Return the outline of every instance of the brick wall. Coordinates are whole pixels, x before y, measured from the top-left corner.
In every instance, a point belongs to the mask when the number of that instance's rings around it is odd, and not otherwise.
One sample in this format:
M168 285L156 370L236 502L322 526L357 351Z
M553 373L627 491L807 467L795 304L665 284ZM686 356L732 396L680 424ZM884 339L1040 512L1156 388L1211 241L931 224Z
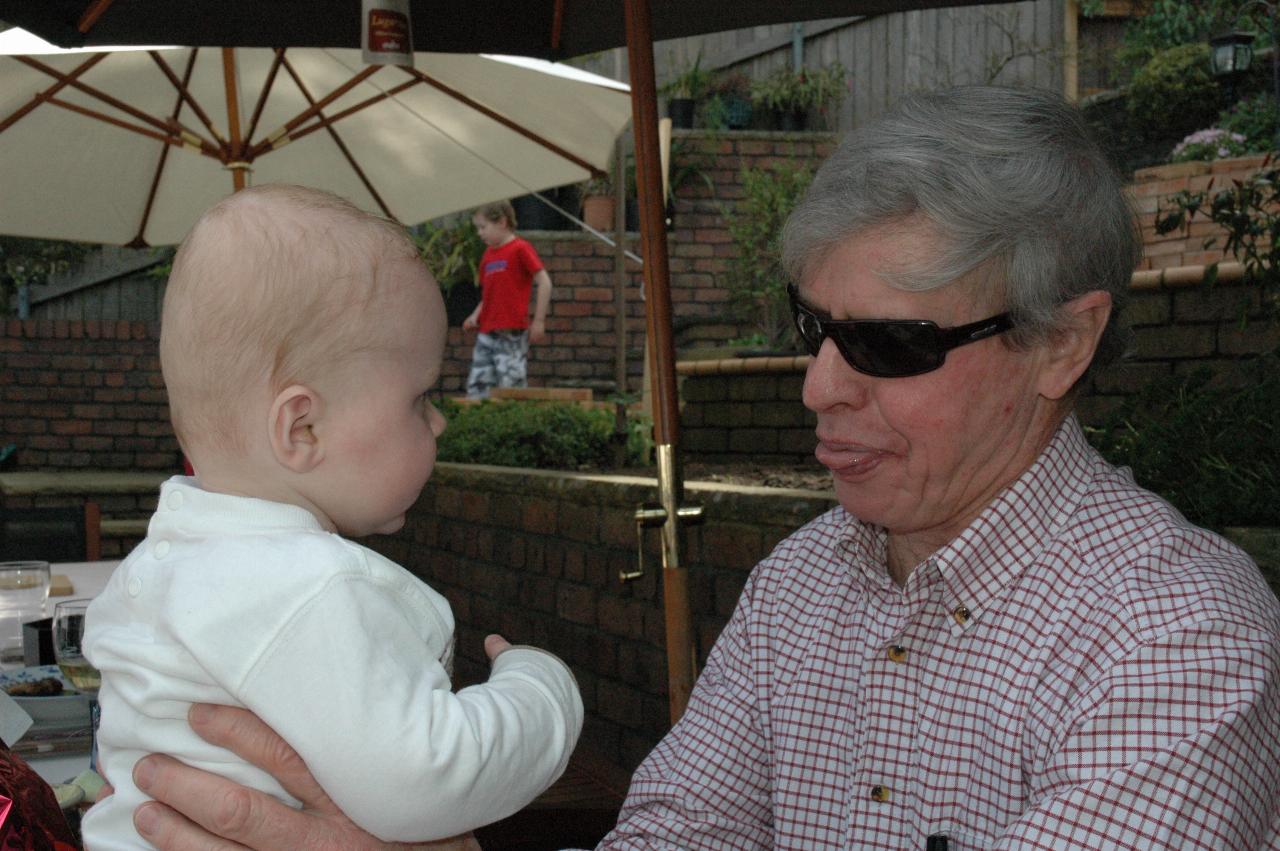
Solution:
M19 453L9 462L23 469L173 469L177 458L156 357L157 323L57 320L0 322L0 447L16 443ZM809 134L731 133L709 136L695 132L677 135L683 164L697 171L675 193L675 228L669 235L673 312L678 347L725 342L743 331L726 318L723 276L733 252L720 210L743 194L737 178L744 166L766 166L792 154L817 160L829 150L829 136ZM1126 312L1136 328L1134 358L1100 375L1080 407L1088 420L1158 376L1208 363L1226 371L1243 354L1268 350L1280 343L1280 330L1274 322L1239 322L1240 316L1262 319L1255 293L1250 288L1224 282L1210 292L1197 285L1143 280ZM531 232L557 286L549 323L553 343L534 347L530 363L531 383L610 387L615 373L613 249L577 232ZM694 460L720 460L747 455L772 460L806 459L812 450L811 421L798 402L799 370L788 375L769 373L759 381L716 374L683 377L685 447ZM1137 172L1133 190L1148 242L1147 269L1164 269L1220 259L1220 253L1203 251L1201 230L1157 238L1152 227L1160 199L1183 188L1196 188L1248 173L1262 162L1257 158L1162 166ZM629 267L625 317L628 330L629 389L641 389L644 322L638 271ZM441 384L445 393L461 392L469 362L470 340L451 328Z
M716 134L678 130L674 132L672 173L681 181L673 190L673 228L667 233L673 322L678 346L721 343L746 333L728 314L729 295L723 278L735 253L722 212L744 196L739 177L745 168L771 168L784 161L807 160L815 166L833 150L834 140L829 134L728 131ZM531 346L529 371L531 384L585 386L612 390L616 371L615 250L587 233L557 231L523 231L545 262L555 290L548 320L549 344ZM628 382L631 392L638 391L643 371L644 303L641 297L641 271L639 265L626 260L626 304L623 318L628 336ZM463 392L474 337L451 328L442 378L444 392ZM625 245L633 253L640 254L638 235L631 233Z
M1164 269L1213 263L1223 259L1223 239L1219 238L1215 246L1208 249L1204 247L1206 238L1223 234L1221 230L1200 216L1183 229L1164 235L1155 234L1155 221L1159 211L1170 206L1168 198L1184 190L1198 191L1229 186L1232 180L1247 177L1262 167L1265 154L1207 162L1191 162L1162 165L1136 170L1131 187L1132 197L1140 218L1144 244L1144 257L1139 269Z
M573 667L588 714L582 742L592 751L630 772L669 727L658 530L645 531L646 575L624 585L617 576L637 563L637 540L633 512L640 502L653 500L656 482L441 463L401 532L392 537L372 539L372 545L417 574L448 598L458 623L457 680L464 684L482 679L489 669L482 650L483 637L491 632L550 649ZM685 543L698 657L701 663L732 610L750 569L784 536L835 503L831 498L798 490L766 495L727 485L691 484L685 501L704 504L706 522L688 529Z
M179 450L169 424L167 400L158 364L158 327L155 323L54 320L6 320L0 326L0 447L17 444L16 466L26 469L88 469L153 470L176 469Z

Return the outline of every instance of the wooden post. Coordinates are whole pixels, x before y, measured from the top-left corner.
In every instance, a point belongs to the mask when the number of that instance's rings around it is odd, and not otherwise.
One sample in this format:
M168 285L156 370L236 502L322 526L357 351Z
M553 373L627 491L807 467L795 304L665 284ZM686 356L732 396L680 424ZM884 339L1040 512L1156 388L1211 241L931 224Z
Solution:
M683 493L678 454L679 418L671 312L669 270L664 214L650 10L648 0L624 0L637 168L637 192L640 210L641 243L644 272L656 450L658 455L659 495L667 516L662 528L663 582L670 715L673 725L686 708L696 674L686 569L680 564L680 503Z

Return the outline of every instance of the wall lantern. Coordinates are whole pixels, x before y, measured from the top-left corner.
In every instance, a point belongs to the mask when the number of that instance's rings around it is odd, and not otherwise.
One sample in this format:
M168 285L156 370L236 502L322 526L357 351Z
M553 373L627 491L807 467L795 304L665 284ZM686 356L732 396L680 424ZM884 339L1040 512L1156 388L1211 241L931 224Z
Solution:
M1209 38L1211 52L1210 58L1212 74L1216 77L1232 77L1242 74L1248 70L1252 61L1254 34L1239 30L1235 30Z
M1252 45L1254 38L1252 34L1239 29L1240 21L1255 12L1264 12L1267 19L1267 27L1271 37L1271 52L1273 99L1272 105L1277 111L1277 124L1274 141L1275 148L1280 150L1280 39L1277 35L1277 5L1267 0L1249 0L1236 12L1235 25L1236 29L1209 39L1211 68L1213 75L1226 84L1229 102L1234 103L1234 84L1249 68L1253 54Z

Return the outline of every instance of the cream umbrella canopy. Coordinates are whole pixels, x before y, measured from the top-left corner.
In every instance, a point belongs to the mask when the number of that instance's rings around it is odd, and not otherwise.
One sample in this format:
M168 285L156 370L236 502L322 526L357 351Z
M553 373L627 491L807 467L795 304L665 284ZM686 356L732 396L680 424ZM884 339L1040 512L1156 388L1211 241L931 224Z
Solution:
M18 29L0 36L0 234L133 245L177 243L202 211L242 183L291 182L330 190L370 210L409 225L491 201L584 179L606 168L616 138L632 116L627 87L597 75L535 59L464 54L415 54L414 68L363 65L359 50L335 48L153 48L62 50Z

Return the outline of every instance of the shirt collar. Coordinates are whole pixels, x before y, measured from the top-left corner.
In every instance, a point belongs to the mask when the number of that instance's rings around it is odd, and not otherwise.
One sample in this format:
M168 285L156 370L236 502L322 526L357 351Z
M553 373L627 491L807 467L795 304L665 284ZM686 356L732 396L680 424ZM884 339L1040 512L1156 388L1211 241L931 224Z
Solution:
M1092 465L1097 456L1086 440L1074 413L1066 418L1032 466L1001 492L958 537L934 553L925 565L938 570L947 585L947 605L953 616L955 632L962 632L976 623L993 598L1033 563L1066 520L1074 513L1093 479ZM850 566L874 587L887 582L887 537L884 530L845 514L848 521L839 546Z
M320 521L306 509L298 506L248 497L232 495L203 490L194 477L175 476L162 484L156 511L149 524L148 536L169 538L196 537L222 533L229 529L245 534L270 534L292 531L324 531Z
M968 616L957 615L955 619L960 632L974 625L995 597L1037 559L1065 522L1074 514L1091 484L1096 453L1088 444L1075 414L1067 416L1033 465L995 497L992 503L956 538L933 555L953 598L952 610L965 609Z

